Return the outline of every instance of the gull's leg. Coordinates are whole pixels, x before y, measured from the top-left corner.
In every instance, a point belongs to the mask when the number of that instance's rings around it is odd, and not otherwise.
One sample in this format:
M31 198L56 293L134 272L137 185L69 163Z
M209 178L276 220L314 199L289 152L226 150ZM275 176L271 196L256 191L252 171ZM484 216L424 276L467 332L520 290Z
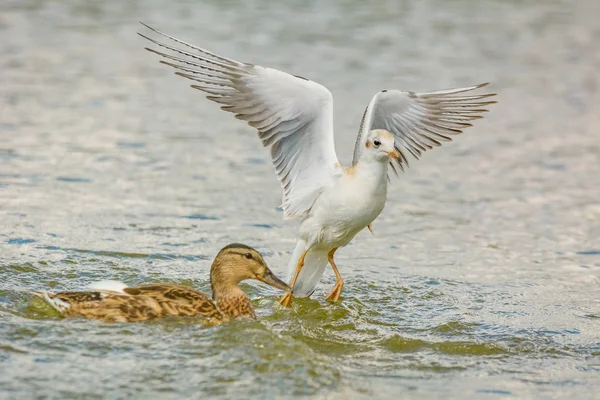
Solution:
M298 261L296 269L293 277L289 286L293 289L294 286L301 270L304 265L304 260L308 250L305 250L302 254ZM286 307L290 307L292 299L292 291L288 291L280 300L280 304Z
M336 276L336 281L335 285L333 289L326 299L329 301L336 302L339 298L341 294L344 284L343 280L338 270L334 261L334 254L338 248L333 248L328 254L328 259Z

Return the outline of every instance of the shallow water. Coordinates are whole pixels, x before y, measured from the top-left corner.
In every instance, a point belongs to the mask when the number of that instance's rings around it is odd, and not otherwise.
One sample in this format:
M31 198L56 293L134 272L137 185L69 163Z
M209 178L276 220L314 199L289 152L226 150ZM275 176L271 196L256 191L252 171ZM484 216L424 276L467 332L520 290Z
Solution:
M600 34L598 1L423 1L335 2L207 1L94 2L5 0L0 5L0 372L2 398L234 397L421 398L592 398L600 392ZM428 153L390 186L388 207L374 225L375 235L364 232L336 256L346 283L342 303L331 305L324 300L335 279L329 272L312 299L298 299L290 310L278 306L278 291L257 284L245 285L261 318L208 328L186 318L138 324L109 324L80 320L63 320L26 290L77 289L98 279L119 279L129 284L162 281L190 284L209 291L207 276L212 258L221 247L233 241L254 245L281 276L294 244L295 224L281 220L279 185L253 130L224 113L143 50L139 20L230 57L286 70L326 84L335 96L337 150L343 162L349 162L360 117L371 96L382 88L428 90L490 81L499 101L487 116L454 142Z

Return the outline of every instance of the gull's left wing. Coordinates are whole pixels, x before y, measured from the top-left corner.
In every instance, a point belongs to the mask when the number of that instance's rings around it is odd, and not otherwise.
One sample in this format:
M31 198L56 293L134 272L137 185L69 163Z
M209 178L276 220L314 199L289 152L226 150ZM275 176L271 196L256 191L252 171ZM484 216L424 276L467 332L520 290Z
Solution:
M484 107L497 102L488 100L493 94L462 94L484 87L487 83L469 87L443 90L425 93L395 90L384 90L376 94L372 99L364 113L354 151L353 164L357 162L363 150L368 132L375 129L384 129L393 134L400 157L390 163L396 172L396 165L402 170L409 164L404 152L409 153L417 159L427 150L439 146L445 141L452 141L451 136L459 134L466 128L472 126L470 121L482 118L482 114L488 111Z

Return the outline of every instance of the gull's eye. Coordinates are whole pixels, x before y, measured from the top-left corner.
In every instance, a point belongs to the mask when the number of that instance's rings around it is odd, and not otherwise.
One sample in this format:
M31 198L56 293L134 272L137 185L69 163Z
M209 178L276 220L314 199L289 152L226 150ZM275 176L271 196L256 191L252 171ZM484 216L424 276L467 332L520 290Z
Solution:
M376 138L373 142L373 143L375 147L379 147L381 144L381 142L377 139Z
M251 253L247 253L243 255L245 256L244 257L248 259L252 259L253 257Z

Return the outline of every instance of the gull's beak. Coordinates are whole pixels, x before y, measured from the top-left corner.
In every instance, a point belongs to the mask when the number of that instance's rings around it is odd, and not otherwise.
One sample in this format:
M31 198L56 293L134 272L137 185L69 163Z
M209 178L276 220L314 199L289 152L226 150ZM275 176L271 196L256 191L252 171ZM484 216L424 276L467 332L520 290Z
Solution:
M391 158L396 159L400 158L398 157L400 156L398 151L394 150L394 151L387 152L387 155Z
M286 283L282 281L276 276L273 273L270 269L266 268L262 276L257 274L256 279L269 285L282 290L287 291L291 291L291 289Z

